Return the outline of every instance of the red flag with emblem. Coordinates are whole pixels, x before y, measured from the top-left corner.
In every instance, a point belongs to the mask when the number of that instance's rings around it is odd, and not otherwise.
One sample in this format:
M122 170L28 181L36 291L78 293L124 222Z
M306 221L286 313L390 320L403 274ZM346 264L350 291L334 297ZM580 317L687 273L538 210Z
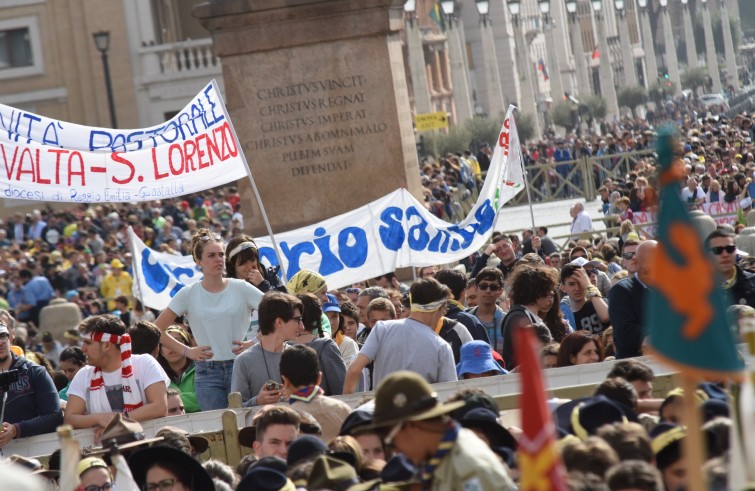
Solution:
M566 472L560 455L555 445L556 437L556 430L546 402L546 395L535 335L530 328L515 330L517 359L519 363L521 392L519 406L522 416L522 425L523 433L518 443L518 456L521 478L520 491L567 491Z

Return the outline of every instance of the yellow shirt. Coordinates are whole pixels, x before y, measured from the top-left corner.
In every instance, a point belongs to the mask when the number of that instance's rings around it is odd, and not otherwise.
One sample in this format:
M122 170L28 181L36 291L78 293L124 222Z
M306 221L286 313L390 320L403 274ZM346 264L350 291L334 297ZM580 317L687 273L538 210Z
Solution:
M132 285L133 281L129 274L124 271L117 275L117 276L112 273L108 273L103 280L100 289L101 295L108 300L108 310L111 311L115 309L115 305L114 298L121 295L130 296L132 295Z

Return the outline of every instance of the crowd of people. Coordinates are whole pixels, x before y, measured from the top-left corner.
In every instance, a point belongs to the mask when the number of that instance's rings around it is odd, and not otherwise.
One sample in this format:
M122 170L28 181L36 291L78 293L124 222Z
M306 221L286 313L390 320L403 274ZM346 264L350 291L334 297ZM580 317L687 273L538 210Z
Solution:
M10 217L0 230L0 268L4 287L0 313L0 372L9 371L19 378L0 375L0 393L8 393L0 450L14 440L54 431L61 423L92 430L105 448L111 440L121 445L137 486L147 490L266 489L515 489L521 478L515 456L520 429L502 425L494 395L468 388L442 403L428 384L502 375L520 370L514 339L518 330L533 329L539 342L543 370L619 359L593 397L570 402L551 401L571 489L683 490L687 468L678 448L686 434L678 390L661 397L652 392L653 371L633 358L645 354L644 309L656 241L633 228L631 212L654 210L658 193L652 156L638 158L628 174L601 180L599 211L619 217L619 233L593 234L585 203L573 207L573 239L560 249L544 227L511 235L494 232L486 248L459 264L418 268L409 287L392 272L342 289L331 289L322 275L304 269L283 283L277 269L263 266L255 240L245 234L238 192L232 187L160 202L82 206L70 211L48 210ZM683 133L678 155L687 171L679 192L691 206L720 199L747 201L755 161L752 156L752 121L744 115L729 120L698 115L691 104L672 104L663 110L680 120ZM240 392L243 407L260 407L253 425L240 431L239 444L252 449L235 470L215 460L199 463L208 443L167 427L161 441L132 441L133 448L113 433L140 434L140 422L189 413L227 408L231 392ZM148 246L164 252L192 256L203 279L180 290L162 312L152 311L132 296L134 266L127 239L129 225ZM726 225L709 232L705 240L741 325L755 318L755 272L736 246L737 227ZM444 186L462 186L472 194L485 161L465 152L422 168L429 191L428 207L440 216L458 214ZM712 481L726 484L729 418L726 396L718 385L706 384L698 391L709 435L707 472ZM107 490L129 477L107 457L84 455L78 469L83 491ZM58 336L39 329L45 309L63 303L76 308L83 321ZM652 136L640 124L613 137L605 154L652 144ZM355 410L333 396L368 391L375 393ZM14 459L45 477L56 477L31 459ZM555 158L536 144L526 150L530 158ZM567 144L555 141L556 153ZM689 190L693 182L705 192ZM569 146L582 146L576 136Z

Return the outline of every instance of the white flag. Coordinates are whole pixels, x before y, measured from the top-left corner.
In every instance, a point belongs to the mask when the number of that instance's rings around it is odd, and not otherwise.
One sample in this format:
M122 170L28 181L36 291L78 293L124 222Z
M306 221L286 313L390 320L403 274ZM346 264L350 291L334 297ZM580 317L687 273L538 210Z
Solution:
M142 303L146 307L161 310L165 309L174 295L183 287L201 280L202 274L191 256L179 256L155 251L146 246L129 227L129 241L133 257L134 287L134 294Z

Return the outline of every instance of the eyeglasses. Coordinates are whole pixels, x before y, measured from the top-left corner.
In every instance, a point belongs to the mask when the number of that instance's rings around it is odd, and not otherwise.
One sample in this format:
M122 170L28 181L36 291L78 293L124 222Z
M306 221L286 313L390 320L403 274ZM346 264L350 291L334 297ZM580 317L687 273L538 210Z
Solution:
M84 488L84 491L109 491L116 488L114 483L106 483L101 486L91 485Z
M359 288L346 288L346 290L345 290L347 294L357 294L361 291L360 290Z
M734 245L726 245L728 246L723 246L711 247L710 250L714 255L720 255L725 251L730 254L733 254L736 250L736 246Z
M485 283L481 283L477 285L477 288L482 291L497 291L501 289L502 288L500 285L494 284Z
M596 274L596 268L584 268L585 272L589 275Z
M626 252L622 254L622 258L628 260L632 260L636 256L636 252Z
M303 324L303 317L301 316L296 316L291 318L291 320L298 322L296 324L301 323Z
M142 487L143 491L158 491L156 490L165 491L170 491L173 487L176 481L175 479L165 479L157 483L145 483Z

